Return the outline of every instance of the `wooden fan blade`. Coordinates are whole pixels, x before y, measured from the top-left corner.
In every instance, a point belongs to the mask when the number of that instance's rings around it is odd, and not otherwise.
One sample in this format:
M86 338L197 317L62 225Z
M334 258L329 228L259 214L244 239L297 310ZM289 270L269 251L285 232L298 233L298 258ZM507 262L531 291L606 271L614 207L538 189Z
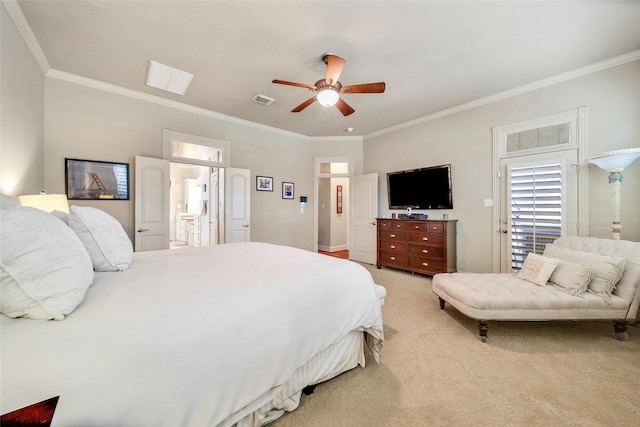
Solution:
M336 104L336 107L341 111L344 116L347 116L353 113L354 113L355 110L344 101L341 99L339 99Z
M315 96L314 96L293 109L291 112L299 112L301 111L310 105L316 100Z
M359 93L382 93L385 91L386 85L384 82L379 82L375 83L362 84L356 85L344 86L340 89L340 93L358 94Z
M331 85L335 85L338 81L341 73L345 65L346 61L344 59L334 55L327 55L327 65L326 82Z
M272 83L292 86L310 89L315 89L315 86L311 86L306 84L299 83L286 81L282 80L274 79Z

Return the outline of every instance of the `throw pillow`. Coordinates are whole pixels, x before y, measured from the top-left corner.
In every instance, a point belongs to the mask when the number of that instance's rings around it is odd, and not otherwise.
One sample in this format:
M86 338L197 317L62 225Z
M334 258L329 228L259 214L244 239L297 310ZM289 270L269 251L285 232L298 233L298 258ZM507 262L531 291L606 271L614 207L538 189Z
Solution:
M62 320L75 309L83 299L86 291L93 281L94 274L90 257L83 245L75 234L69 227L49 213L34 208L21 206L13 209L0 211L0 295L0 311L9 317L22 317L44 320Z
M557 260L532 253L529 253L520 271L516 276L520 278L536 284L540 286L545 286L549 278L555 269L559 261Z
M549 282L553 284L556 288L572 295L580 295L587 291L590 283L593 279L595 274L594 268L591 266L563 260L559 260L558 265L549 278Z
M591 265L594 270L594 277L588 286L588 291L593 294L597 295L604 299L609 305L611 302L611 296L616 284L621 278L625 270L626 266L624 258L600 255L588 252L583 252L557 246L553 244L548 244L545 249L544 255L581 264Z
M119 222L110 215L103 211L92 207L84 207L73 205L70 209L68 220L69 227L76 233L86 248L91 258L95 271L123 271L129 268L133 255L132 243Z

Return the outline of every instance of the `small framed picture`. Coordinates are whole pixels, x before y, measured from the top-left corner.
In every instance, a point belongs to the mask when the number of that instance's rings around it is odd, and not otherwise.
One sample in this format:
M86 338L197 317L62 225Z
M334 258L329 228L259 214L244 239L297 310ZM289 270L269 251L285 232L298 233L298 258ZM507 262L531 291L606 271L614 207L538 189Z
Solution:
M285 199L294 199L294 183L290 182L283 182L282 185L282 198Z
M256 176L256 190L259 191L273 191L273 179L272 177L260 176Z

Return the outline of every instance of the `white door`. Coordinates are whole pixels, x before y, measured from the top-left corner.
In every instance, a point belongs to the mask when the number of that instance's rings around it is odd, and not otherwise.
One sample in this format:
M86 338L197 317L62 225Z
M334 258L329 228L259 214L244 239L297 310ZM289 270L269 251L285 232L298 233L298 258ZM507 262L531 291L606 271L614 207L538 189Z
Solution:
M170 213L169 209L170 191L170 163L166 160L136 156L135 161L135 245L135 251L143 251L169 249L170 233Z
M349 258L352 260L370 264L376 264L376 219L378 211L378 173L355 176L350 178L349 227Z
M232 168L226 168L225 175L225 243L246 242L250 242L250 184L251 178L250 170L246 169Z
M577 172L575 166L577 162L575 149L550 153L517 157L501 160L501 170L504 177L501 198L501 272L518 272L529 252L542 254L546 244L551 243L561 235L577 235Z

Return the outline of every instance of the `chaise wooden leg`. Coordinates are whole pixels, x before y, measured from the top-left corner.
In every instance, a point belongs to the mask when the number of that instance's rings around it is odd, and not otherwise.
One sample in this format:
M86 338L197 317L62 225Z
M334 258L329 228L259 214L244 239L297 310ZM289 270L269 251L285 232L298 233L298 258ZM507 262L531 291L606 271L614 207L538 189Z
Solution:
M624 321L614 321L614 326L615 338L621 341L628 341L629 337L627 332L627 328L628 322Z
M484 320L478 320L478 325L479 337L482 342L487 342L488 338L487 334L488 332L488 326L486 321Z
M445 300L440 297L439 298L440 308L443 309L445 308Z

